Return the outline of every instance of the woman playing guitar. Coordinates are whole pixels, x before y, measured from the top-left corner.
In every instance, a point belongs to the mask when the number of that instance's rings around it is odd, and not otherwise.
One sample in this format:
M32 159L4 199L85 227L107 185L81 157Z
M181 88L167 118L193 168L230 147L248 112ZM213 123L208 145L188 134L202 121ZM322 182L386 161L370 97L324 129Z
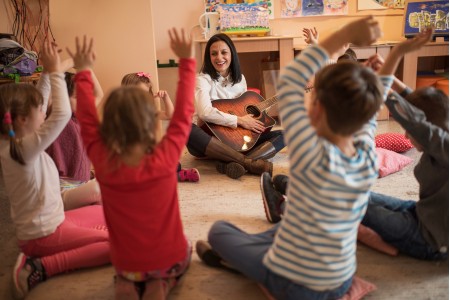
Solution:
M213 106L214 100L225 99L236 99L248 90L245 78L241 73L238 55L232 40L226 35L220 33L211 37L207 43L204 55L203 65L200 74L198 74L195 95L195 113L187 148L192 155L198 157L207 157L221 161L217 166L217 170L232 178L237 179L247 172L259 175L266 171L272 173L272 163L266 160L272 157L285 146L281 130L270 131L270 127L265 124L263 119L257 117L253 112L248 110L242 114L235 113L231 110L222 111ZM230 136L239 135L244 144L238 149L234 148L223 139L219 140L213 130L214 137L205 131L212 124L223 128ZM252 133L240 136L240 128ZM203 127L205 123L210 125ZM261 116L266 113L261 112ZM254 105L245 105L249 107Z

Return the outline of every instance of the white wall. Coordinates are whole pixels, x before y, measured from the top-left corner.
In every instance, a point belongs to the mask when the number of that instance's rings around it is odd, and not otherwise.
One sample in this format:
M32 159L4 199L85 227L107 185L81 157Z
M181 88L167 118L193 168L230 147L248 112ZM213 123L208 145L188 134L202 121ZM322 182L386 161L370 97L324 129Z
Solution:
M155 85L158 86L152 14L152 0L135 0L131 1L111 0L79 0L75 1L69 0L50 1L51 27L59 46L68 46L73 50L75 43L75 36L81 37L85 34L89 37L94 37L97 59L95 71L105 92L109 91L113 87L120 85L121 79L126 73L144 71L155 74L152 79Z

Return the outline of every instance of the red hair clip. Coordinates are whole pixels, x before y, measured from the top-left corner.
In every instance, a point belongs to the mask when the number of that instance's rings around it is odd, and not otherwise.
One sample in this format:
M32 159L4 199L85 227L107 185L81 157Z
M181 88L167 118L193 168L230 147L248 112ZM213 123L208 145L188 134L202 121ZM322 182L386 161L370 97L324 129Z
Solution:
M6 112L4 115L4 116L3 120L4 124L12 124L12 120L10 112Z

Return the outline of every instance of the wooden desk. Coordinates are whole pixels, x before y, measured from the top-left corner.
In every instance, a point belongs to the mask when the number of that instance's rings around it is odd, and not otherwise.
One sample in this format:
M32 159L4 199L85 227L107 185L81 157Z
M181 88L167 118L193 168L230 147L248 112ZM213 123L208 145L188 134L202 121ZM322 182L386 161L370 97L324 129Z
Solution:
M279 52L280 62L280 69L283 69L294 57L294 48L293 41L296 36L267 36L265 37L231 37L238 53L260 52L275 51ZM204 52L208 40L202 39L200 40L194 40L196 47L197 69L200 70L203 62Z
M384 58L386 58L389 53L391 48L395 43L391 42L381 42L379 43L363 47L351 46L350 48L355 51L356 55L358 59L367 59L373 55L377 53ZM299 51L303 50L308 46L304 44L300 44L298 45L294 45L294 50Z
M414 89L416 88L417 72L417 66L419 57L424 57L449 56L449 42L431 42L423 46L420 50L410 53L406 54L404 57L402 73L403 82L408 86Z

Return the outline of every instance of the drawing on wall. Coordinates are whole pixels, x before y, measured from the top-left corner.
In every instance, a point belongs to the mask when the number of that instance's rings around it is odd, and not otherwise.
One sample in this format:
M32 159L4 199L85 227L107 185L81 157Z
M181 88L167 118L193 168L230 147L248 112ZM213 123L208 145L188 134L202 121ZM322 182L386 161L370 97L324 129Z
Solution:
M405 0L358 0L358 10L365 10L384 9L401 9L405 7Z
M290 17L313 16L336 15L343 15L348 14L348 0L281 0L281 17Z
M253 5L257 4L261 5L269 11L269 18L272 19L274 18L274 0L204 0L205 4L205 12L213 12L217 11L220 5L233 5L237 4L244 5L244 7L247 3L249 5Z
M422 1L420 2L412 2L408 3L405 13L405 20L404 35L407 37L411 37L420 32L424 29L434 25L435 31L434 36L448 36L449 32L449 1Z
M298 17L302 15L302 0L281 0L281 17L289 18L290 17Z

